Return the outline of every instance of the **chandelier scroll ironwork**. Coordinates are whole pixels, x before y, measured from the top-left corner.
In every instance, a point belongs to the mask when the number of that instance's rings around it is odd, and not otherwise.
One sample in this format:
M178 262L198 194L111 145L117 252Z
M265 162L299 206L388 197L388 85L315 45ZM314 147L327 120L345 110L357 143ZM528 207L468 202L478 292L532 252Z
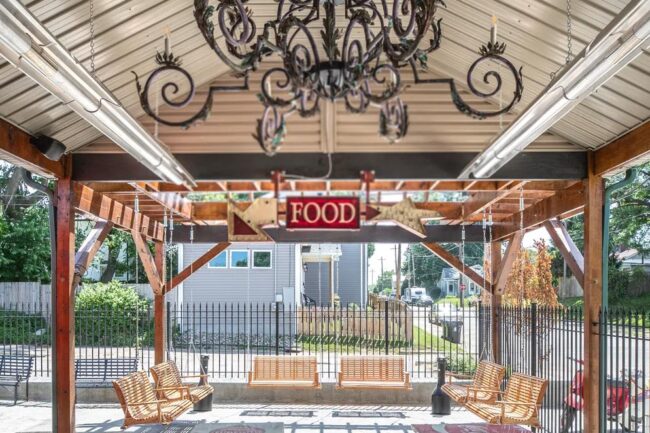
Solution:
M281 65L271 67L262 76L258 95L262 106L262 112L253 135L267 155L274 155L283 143L289 129L287 125L289 116L311 117L317 114L322 100L342 101L349 112L364 113L374 106L379 112L378 133L391 142L395 142L406 136L408 129L408 107L400 97L408 84L404 78L404 70L412 69L413 84L436 83L449 85L452 101L461 112L479 119L500 115L509 111L520 101L523 90L522 72L505 55L505 44L496 41L496 28L494 23L490 41L479 49L477 58L468 69L466 87L473 96L486 100L501 94L504 83L502 69L511 76L514 87L512 98L493 111L482 111L464 101L453 78L424 79L418 73L427 67L430 55L442 46L442 19L435 16L438 9L446 6L442 0L276 0L274 17L261 24L255 20L253 7L245 0L194 0L194 14L198 27L206 42L222 62L245 81L240 87L211 86L199 111L184 120L166 119L153 110L150 99L151 84L164 72L174 72L178 81L167 81L159 89L163 102L173 108L183 107L194 98L194 82L190 74L168 50L155 56L159 65L141 87L136 75L137 88L142 107L147 114L165 125L187 127L208 116L215 92L248 90L248 76L267 59L278 59ZM180 80L185 80L191 90L183 96L179 96ZM475 75L482 75L482 84L477 85Z

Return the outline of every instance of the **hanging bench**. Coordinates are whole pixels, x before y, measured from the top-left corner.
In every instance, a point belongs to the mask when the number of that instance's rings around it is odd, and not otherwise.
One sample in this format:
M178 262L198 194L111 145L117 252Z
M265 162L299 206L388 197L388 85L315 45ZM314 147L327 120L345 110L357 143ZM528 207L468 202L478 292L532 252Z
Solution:
M505 392L501 393L503 399L492 402L467 401L465 407L472 412L491 424L508 424L527 425L536 427L540 426L539 419L539 411L549 382L544 379L519 373L514 373L509 380Z
M321 388L317 366L317 360L315 356L273 356L266 355L262 356L255 356L252 365L252 370L248 374L248 387L273 388L277 387L290 388Z
M500 390L500 386L506 371L505 367L495 363L487 361L481 361L478 366L471 384L467 386L453 383L447 383L442 386L442 391L446 393L452 400L461 405L471 400L492 403L497 400Z
M337 380L337 389L375 389L412 390L409 374L405 371L405 362L404 357L400 356L382 355L384 356L342 356L340 362L340 369Z
M153 388L145 372L139 371L112 382L125 417L124 422L121 428L125 429L132 425L141 424L168 424L193 407L190 399L183 399L170 401L157 399Z
M182 378L207 378L207 375L194 375L181 377L180 373L174 361L170 360L151 367L150 371L153 378L158 397L165 400L189 399L192 403L196 403L208 397L214 392L214 388L208 384L196 386L183 385Z
M21 382L25 382L26 386L26 395L25 400L29 401L29 380L31 376L34 363L34 357L27 355L13 355L7 354L5 355L0 355L0 386L9 386L14 387L14 406L17 402L18 398L18 388Z

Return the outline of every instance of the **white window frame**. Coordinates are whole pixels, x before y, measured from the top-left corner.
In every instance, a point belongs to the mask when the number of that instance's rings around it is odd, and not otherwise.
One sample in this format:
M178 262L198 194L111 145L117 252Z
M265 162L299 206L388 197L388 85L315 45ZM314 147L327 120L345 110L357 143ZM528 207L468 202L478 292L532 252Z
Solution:
M273 269L273 251L271 250L252 250L250 257L250 264L252 269L261 269L266 270ZM255 266L255 262L254 257L255 257L255 253L269 253L270 255L270 264L268 267L260 266Z
M211 269L228 269L229 265L229 255L228 251L223 251L216 256L208 262L208 268ZM220 254L224 254L226 255L225 266L212 266L211 264L212 260L216 259Z
M251 255L249 250L235 249L231 250L229 250L229 255L228 259L229 263L229 268L232 269L249 269L251 266ZM233 260L232 258L232 254L238 252L245 252L247 255L247 266L245 267L234 266Z

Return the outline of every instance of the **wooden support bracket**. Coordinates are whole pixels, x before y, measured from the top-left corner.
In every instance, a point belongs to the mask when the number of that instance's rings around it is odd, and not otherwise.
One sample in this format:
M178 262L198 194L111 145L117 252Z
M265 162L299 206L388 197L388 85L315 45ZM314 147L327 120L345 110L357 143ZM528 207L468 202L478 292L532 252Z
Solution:
M83 242L76 254L75 259L75 268L72 283L72 290L74 291L78 286L83 276L92 262L96 254L113 227L113 223L106 221L97 221Z
M513 236L509 242L499 268L493 288L493 293L499 296L503 295L506 286L507 280L511 272L515 260L521 248L524 232L522 231L517 231Z
M158 268L149 248L141 233L135 231L131 231L132 237L134 241L137 253L140 259L150 284L155 295L159 295L163 294L163 289L164 289L161 277Z
M168 292L174 289L182 282L189 277L195 272L209 262L210 260L218 255L228 247L231 244L227 242L223 242L215 245L205 253L167 282L166 287L166 291Z
M555 246L560 251L571 271L576 278L580 285L580 286L584 288L584 257L571 238L564 224L560 221L555 219L544 222L544 226L550 235Z
M462 263L459 258L450 253L438 243L421 243L424 246L444 261L457 270L462 273L473 282L482 288L484 284L489 285L490 281L489 276L485 276L485 282L484 277L479 274L470 267Z

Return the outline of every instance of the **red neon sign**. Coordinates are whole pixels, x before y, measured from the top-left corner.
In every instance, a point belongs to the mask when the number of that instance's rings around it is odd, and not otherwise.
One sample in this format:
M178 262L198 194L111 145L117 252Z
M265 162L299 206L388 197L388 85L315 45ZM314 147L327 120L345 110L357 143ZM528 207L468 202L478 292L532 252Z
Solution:
M286 225L287 229L360 229L360 206L358 197L291 197L287 198Z

